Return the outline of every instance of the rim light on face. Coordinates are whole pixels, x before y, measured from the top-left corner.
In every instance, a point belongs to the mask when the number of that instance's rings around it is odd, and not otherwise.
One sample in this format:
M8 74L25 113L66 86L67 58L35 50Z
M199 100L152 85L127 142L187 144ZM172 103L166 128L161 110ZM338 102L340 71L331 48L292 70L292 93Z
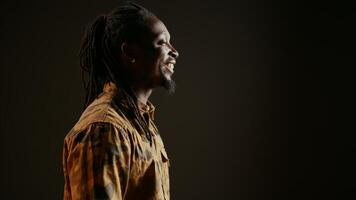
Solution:
M166 70L168 70L172 75L174 72L174 64L173 63L169 63L165 65L164 66Z

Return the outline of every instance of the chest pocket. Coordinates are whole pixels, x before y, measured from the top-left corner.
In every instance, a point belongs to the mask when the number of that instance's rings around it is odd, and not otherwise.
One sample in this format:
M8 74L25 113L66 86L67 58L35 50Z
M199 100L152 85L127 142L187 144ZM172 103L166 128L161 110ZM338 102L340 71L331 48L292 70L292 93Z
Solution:
M161 158L163 163L168 164L168 166L170 166L169 159L165 149L164 148L163 146L161 149Z
M169 158L166 151L162 140L160 136L158 135L155 136L155 137L157 144L158 151L160 152L161 159L162 163L170 165L169 164Z
M169 200L170 187L169 186L169 173L170 161L168 157L167 153L164 147L162 145L160 150L161 162L160 160L161 177L162 185L161 185L164 199L167 200Z

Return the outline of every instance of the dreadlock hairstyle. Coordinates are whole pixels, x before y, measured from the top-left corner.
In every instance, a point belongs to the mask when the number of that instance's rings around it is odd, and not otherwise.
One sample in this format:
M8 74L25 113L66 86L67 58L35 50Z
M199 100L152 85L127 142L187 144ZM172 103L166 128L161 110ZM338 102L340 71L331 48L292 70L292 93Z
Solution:
M84 86L86 90L86 96L85 107L89 105L97 96L100 93L105 82L110 81L118 84L126 90L128 86L126 80L125 72L118 55L119 55L121 50L120 47L123 42L132 42L136 40L140 31L145 24L145 19L154 15L140 5L130 2L126 2L125 4L117 8L109 14L99 16L88 26L83 38L79 54L80 58L80 65L82 69ZM88 72L88 80L85 84L84 77L84 73Z
M99 16L87 27L84 35L79 53L80 61L80 66L82 70L82 78L86 93L84 108L85 108L100 94L105 83L110 81L119 86L132 110L132 114L137 120L147 134L149 131L147 123L140 114L139 109L136 103L136 98L129 86L123 65L119 57L121 50L120 46L124 42L134 42L138 39L138 35L145 25L145 20L149 17L155 16L145 8L137 4L130 2L126 2L108 14ZM88 81L83 80L85 73L87 73Z

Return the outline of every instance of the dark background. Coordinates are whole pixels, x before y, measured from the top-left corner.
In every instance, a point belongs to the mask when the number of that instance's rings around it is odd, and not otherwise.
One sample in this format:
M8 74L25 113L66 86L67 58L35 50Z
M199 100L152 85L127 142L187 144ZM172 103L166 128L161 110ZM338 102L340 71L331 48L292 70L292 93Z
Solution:
M171 160L171 196L173 200L216 199L262 200L267 199L356 199L356 181L354 115L351 111L354 78L351 69L355 67L355 8L350 2L282 1L243 0L196 1L182 0L178 1L137 1L159 16L164 21L171 33L173 43L180 52L175 75L178 91L171 97L162 89L156 89L151 100L157 107L156 120ZM0 154L1 158L0 199L63 199L62 149L63 138L80 116L84 95L77 55L84 28L96 15L108 12L117 5L117 1L79 0L46 1L42 0L26 1L1 1L1 45L0 74L1 88L0 99L1 135Z

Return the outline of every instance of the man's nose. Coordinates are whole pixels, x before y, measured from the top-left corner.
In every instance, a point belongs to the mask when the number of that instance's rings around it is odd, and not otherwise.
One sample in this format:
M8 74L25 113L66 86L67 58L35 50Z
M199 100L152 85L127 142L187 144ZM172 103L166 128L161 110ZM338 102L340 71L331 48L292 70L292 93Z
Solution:
M176 59L179 57L179 54L177 50L171 45L170 47L171 51L170 50L169 55Z

